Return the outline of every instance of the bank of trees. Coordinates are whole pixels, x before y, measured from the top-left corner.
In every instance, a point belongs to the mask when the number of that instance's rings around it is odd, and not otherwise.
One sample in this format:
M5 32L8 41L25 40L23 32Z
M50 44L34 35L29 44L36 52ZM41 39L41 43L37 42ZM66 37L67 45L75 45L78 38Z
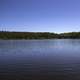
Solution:
M58 38L58 34L45 32L41 33L42 32L5 32L1 31L0 34L0 39L45 39Z
M0 39L53 39L57 38L58 40L58 38L62 39L67 38L72 38L77 39L75 38L80 38L80 32L76 32L64 33L59 34L46 32L10 32L6 31L8 32L4 31L0 31Z
M64 33L60 34L61 38L67 38L76 39L80 39L80 32L71 32L67 33Z

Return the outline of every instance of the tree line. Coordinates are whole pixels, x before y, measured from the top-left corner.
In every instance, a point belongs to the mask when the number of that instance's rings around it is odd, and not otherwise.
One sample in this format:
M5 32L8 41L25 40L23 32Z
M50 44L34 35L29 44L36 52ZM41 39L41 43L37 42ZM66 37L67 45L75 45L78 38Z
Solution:
M0 39L66 39L70 38L71 39L78 39L76 38L80 39L80 32L76 32L62 33L60 34L47 32L14 32L4 31L0 31Z

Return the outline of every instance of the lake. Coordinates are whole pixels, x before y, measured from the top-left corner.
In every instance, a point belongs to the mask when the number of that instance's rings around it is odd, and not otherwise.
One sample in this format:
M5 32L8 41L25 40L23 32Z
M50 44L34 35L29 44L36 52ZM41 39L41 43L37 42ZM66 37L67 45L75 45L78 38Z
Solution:
M52 39L50 40L0 40L0 80L80 80L80 39Z

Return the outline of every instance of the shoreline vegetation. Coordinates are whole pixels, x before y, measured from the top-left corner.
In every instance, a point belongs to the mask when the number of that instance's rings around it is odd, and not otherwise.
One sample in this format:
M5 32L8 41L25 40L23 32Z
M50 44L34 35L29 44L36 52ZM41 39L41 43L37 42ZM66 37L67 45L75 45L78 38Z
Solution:
M57 33L43 32L14 32L4 31L0 31L0 39L5 39L3 40L10 39L80 39L80 32L73 32L63 33L57 34Z

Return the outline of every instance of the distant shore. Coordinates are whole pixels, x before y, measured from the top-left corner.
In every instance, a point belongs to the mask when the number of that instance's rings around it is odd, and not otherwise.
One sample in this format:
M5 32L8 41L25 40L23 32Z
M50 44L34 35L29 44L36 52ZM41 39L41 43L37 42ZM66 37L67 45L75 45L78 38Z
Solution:
M58 34L57 33L43 32L14 32L4 31L0 31L0 40L10 40L8 39L12 40L10 39L15 40L21 40L19 39L24 40L29 40L34 39L32 40L40 39L38 40L49 39L80 39L80 32L71 32Z

